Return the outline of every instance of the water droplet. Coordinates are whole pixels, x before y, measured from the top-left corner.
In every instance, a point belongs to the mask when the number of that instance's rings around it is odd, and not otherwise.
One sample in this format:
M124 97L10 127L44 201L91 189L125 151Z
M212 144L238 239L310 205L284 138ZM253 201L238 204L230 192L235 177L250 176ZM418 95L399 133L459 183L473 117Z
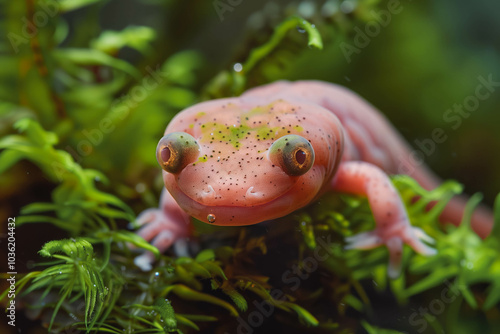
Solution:
M348 14L352 12L356 7L356 1L348 0L344 1L343 1L340 6L340 9L343 13Z
M240 63L235 63L233 67L234 71L239 72L241 72L243 68L242 64Z
M146 186L145 184L141 182L136 185L135 189L138 193L142 193L146 190Z
M213 223L216 221L216 216L213 214L208 214L207 217L208 222L212 224Z
M263 14L259 12L256 12L249 17L247 21L247 25L255 30L261 29L264 25L265 23L265 18Z
M154 276L155 274L155 277L159 277L160 275L160 273L159 272L155 272Z
M307 31L299 26L297 26L297 31L300 33L304 33Z
M321 14L325 17L330 17L337 13L339 9L339 5L337 0L330 0L326 2L325 3L321 9Z
M297 9L299 15L307 19L313 16L316 10L316 5L314 2L310 1L304 1L300 3Z

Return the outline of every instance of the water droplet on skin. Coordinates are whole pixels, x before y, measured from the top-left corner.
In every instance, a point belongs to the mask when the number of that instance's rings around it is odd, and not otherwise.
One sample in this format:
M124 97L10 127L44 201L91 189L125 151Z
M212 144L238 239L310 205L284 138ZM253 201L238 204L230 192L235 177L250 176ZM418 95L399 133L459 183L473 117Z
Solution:
M208 222L212 224L213 223L216 221L216 216L213 214L208 214L207 218Z
M233 67L234 71L239 72L241 72L243 68L242 64L240 63L235 63Z

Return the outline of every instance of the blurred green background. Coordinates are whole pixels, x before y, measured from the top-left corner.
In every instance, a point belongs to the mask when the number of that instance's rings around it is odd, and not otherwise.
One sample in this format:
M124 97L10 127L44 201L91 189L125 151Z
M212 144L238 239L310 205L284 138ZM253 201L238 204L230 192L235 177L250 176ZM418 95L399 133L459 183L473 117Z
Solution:
M155 168L154 146L171 116L183 108L201 99L203 88L221 70L231 70L234 63L245 61L250 49L267 42L274 27L289 15L298 14L316 24L324 40L324 51L305 48L305 37L293 31L270 57L261 61L249 77L247 87L282 79L318 79L342 84L354 90L386 114L400 132L415 146L415 141L431 138L433 129L442 127L447 137L446 142L437 144L433 153L425 156L425 162L443 178L457 179L466 185L466 193L483 192L489 205L500 188L499 167L500 134L498 130L500 93L496 90L465 118L456 129L450 127L456 122L445 122L443 118L446 111L475 93L479 76L500 80L500 68L498 57L500 24L496 17L500 4L490 1L318 1L235 1L222 7L216 5L226 1L168 1L164 0L86 1L62 1L59 9L64 13L51 15L50 1L3 1L0 70L0 99L1 135L13 132L12 125L15 120L29 115L38 119L44 128L58 133L61 138L59 148L68 150L85 167L97 168L125 187L123 191L131 198L137 183L150 184L152 172L149 168ZM110 113L114 105L147 75L159 66L177 68L178 72L131 109L127 116L86 155L78 154L77 145L101 120ZM394 5L398 12L391 15L389 24L368 40L369 44L346 58L341 50L342 42L356 47L357 31L364 30L374 19L373 12L386 11ZM6 201L15 193L24 196L31 185L24 172L10 170L0 176L3 184L1 198ZM35 13L40 10L50 15L36 17L36 41L23 35L31 4ZM124 62L114 65L99 58L103 54ZM118 36L105 35L107 29L116 32L129 30ZM194 52L178 54L186 49ZM4 207L4 212L16 213ZM40 51L43 58L33 54Z
M247 73L244 89L282 79L294 80L317 79L341 84L357 92L382 111L412 145L430 139L435 128L442 128L448 139L436 144L432 153L425 155L425 162L444 179L456 179L463 183L467 193L482 192L490 206L500 189L500 112L500 85L493 86L489 96L464 116L448 111L455 105L470 101L481 82L480 77L500 83L500 3L492 1L379 1L375 0L331 1L192 0L95 0L37 1L1 0L0 16L0 137L15 133L14 122L27 117L37 120L45 130L56 133L59 138L56 148L67 151L82 167L100 170L110 181L101 187L123 200L137 213L147 207L156 206L162 184L155 157L155 147L171 117L184 108L209 97L233 95L232 84L223 71L233 71L234 63L244 63L251 50L265 43L271 38L274 27L291 15L299 15L316 25L324 41L323 51L307 47L307 35L295 29L291 30L272 52ZM2 221L19 214L20 208L34 202L49 201L58 178L57 170L43 172L34 164L23 159L13 166L4 160L5 166L0 168L0 212ZM386 13L395 8L389 22L360 46L360 32L376 28L374 14ZM19 236L25 244L31 244L34 250L22 249L19 256L35 253L46 239L34 233L30 236ZM342 51L347 45L357 50L347 57ZM144 81L152 78L159 84L150 89ZM453 122L445 120L446 115L455 117Z

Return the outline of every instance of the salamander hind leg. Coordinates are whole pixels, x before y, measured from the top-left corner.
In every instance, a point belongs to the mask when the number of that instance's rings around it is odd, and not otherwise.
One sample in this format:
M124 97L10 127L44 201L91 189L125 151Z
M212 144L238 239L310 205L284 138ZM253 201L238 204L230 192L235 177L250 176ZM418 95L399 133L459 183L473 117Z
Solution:
M400 275L403 245L407 244L417 252L424 255L433 255L436 251L423 242L432 243L433 239L426 235L424 231L419 228L411 226L404 204L389 178L381 169L374 165L364 162L342 162L331 185L334 191L350 193L367 197L376 223L375 230L363 233L347 238L347 249L368 249L386 245L389 251L389 276L394 279Z

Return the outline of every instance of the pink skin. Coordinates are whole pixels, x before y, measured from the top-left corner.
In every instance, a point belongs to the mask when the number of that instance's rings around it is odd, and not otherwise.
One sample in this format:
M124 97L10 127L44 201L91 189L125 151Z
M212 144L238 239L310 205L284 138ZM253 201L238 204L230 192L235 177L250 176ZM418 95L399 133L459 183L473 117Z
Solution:
M184 132L194 137L200 148L198 159L186 165L180 172L173 174L163 171L165 185L170 194L164 191L160 209L149 209L138 217L138 223L145 226L137 233L162 251L170 247L174 241L189 235L189 215L207 223L210 217L215 217L214 225L249 225L284 216L308 204L328 190L367 196L376 222L375 230L348 238L348 248L368 249L386 244L390 253L389 276L396 277L399 273L403 244L409 244L416 252L426 255L434 255L434 250L423 243L433 241L423 231L410 225L403 203L386 173L408 173L425 188L432 189L440 182L425 166L413 166L409 157L411 149L383 116L373 107L346 88L322 82L303 81L293 83L278 82L250 90L238 98L221 99L198 104L179 113L168 126L165 133ZM304 175L290 176L279 166L274 164L269 157L269 148L277 139L289 134L302 136L311 143L315 155L314 164ZM491 213L484 209L473 216L473 228L484 238L491 229L493 220ZM443 214L444 219L459 225L463 209L463 198L451 202Z

